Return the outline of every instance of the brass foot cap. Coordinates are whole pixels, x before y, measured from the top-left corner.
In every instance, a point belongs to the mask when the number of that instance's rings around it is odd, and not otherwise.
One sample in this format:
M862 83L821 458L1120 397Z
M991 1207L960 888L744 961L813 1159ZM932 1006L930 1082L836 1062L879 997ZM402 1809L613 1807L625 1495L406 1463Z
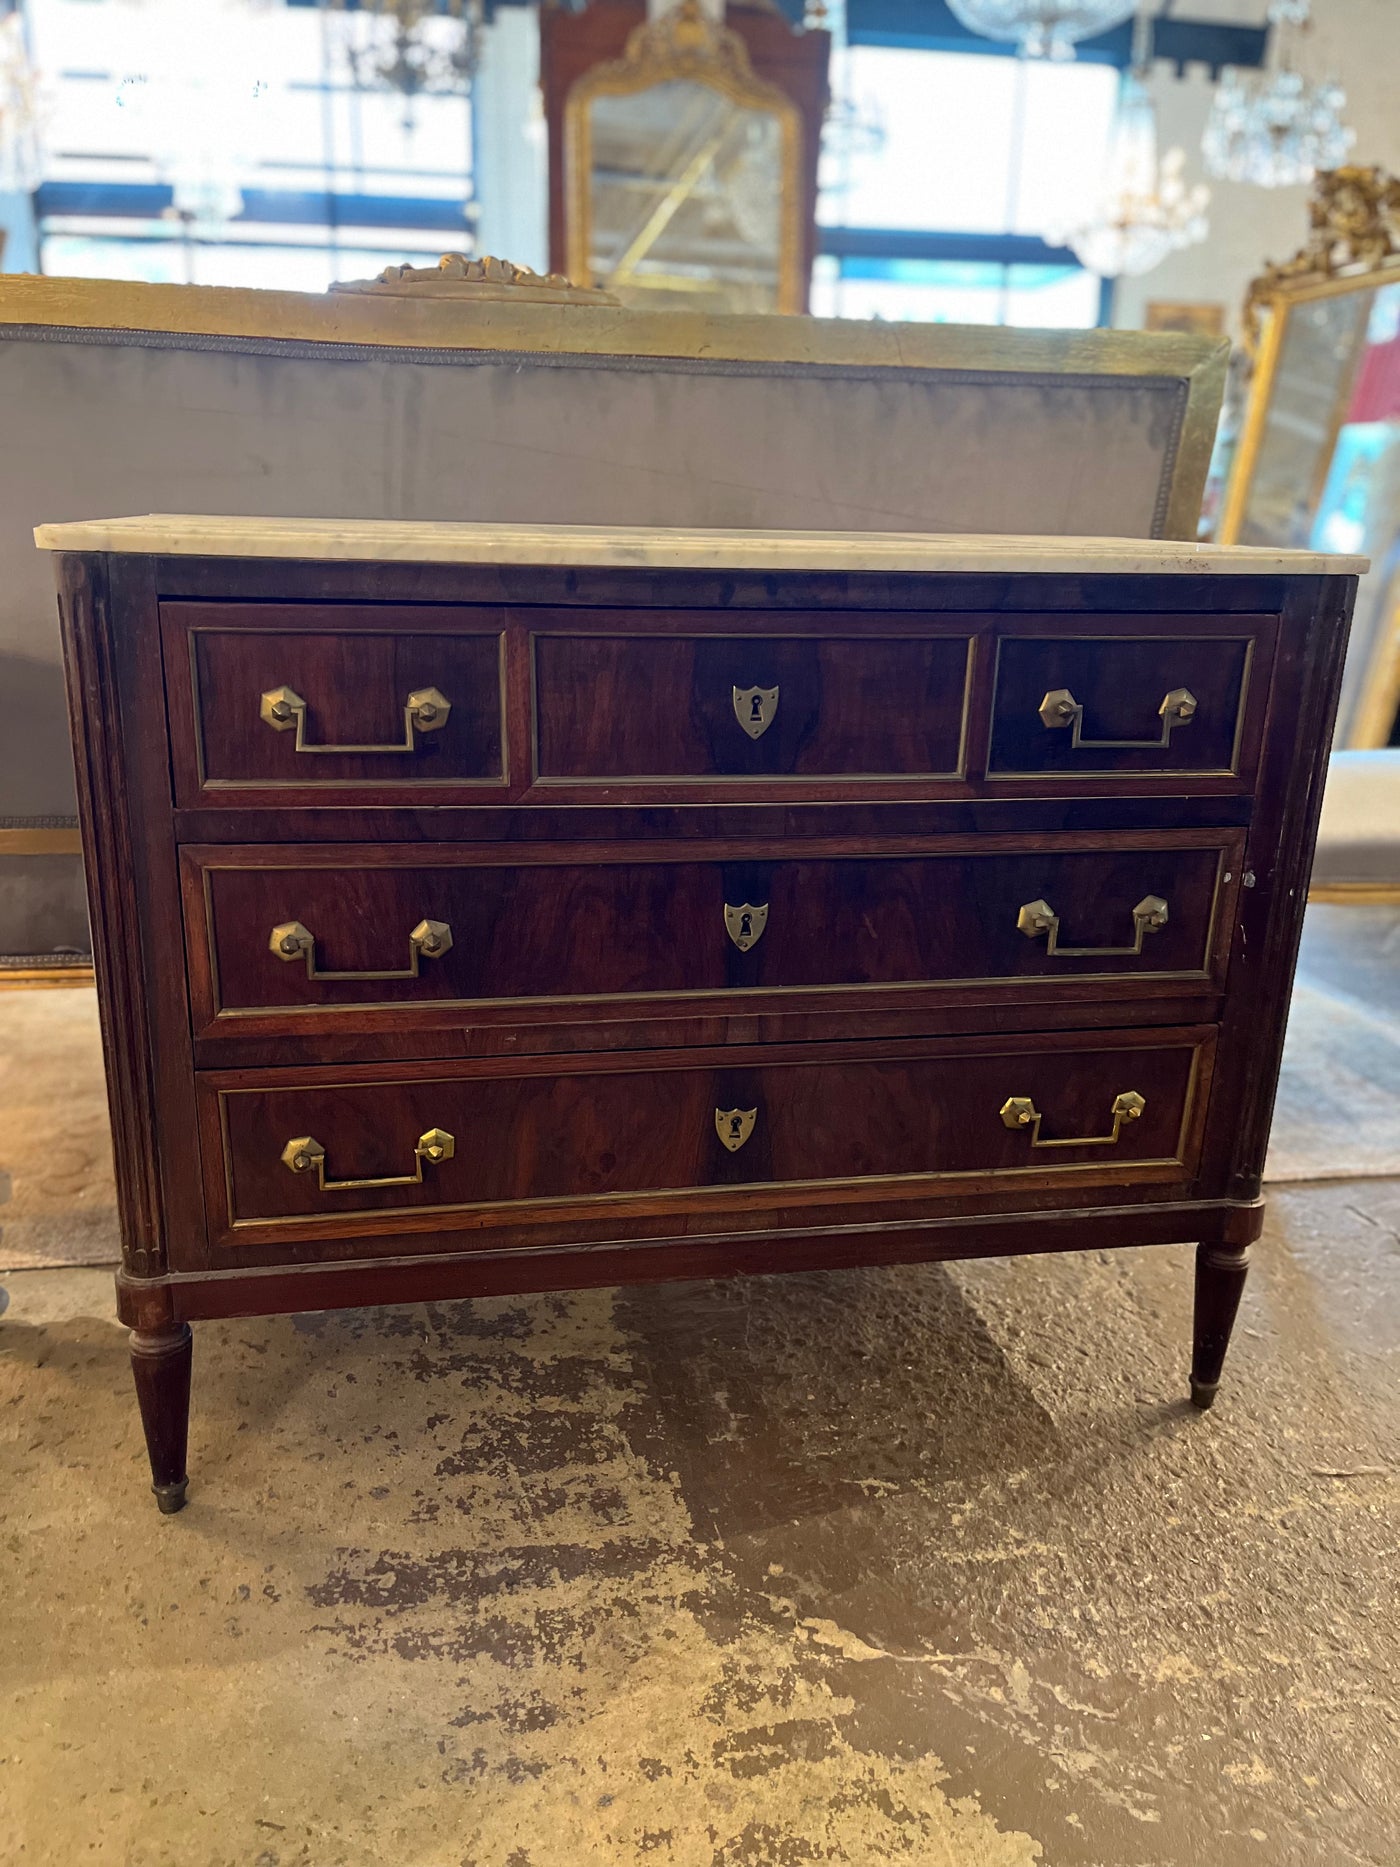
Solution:
M185 1506L188 1483L187 1476L175 1482L163 1485L153 1484L152 1490L161 1514L173 1514L178 1512Z
M1190 1397L1192 1405L1201 1410L1207 1410L1211 1408L1216 1398L1220 1384L1218 1381L1209 1383L1197 1381L1193 1378L1191 1382Z

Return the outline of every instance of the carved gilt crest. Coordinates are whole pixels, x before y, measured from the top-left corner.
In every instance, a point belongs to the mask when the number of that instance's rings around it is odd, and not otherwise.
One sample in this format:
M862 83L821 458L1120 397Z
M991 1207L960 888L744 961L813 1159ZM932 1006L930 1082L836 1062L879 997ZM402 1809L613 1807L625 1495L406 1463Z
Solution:
M1262 314L1275 298L1293 288L1322 283L1354 271L1358 274L1383 268L1400 257L1400 180L1377 166L1348 165L1317 174L1309 207L1310 232L1306 244L1289 260L1273 265L1251 283L1244 308L1243 331L1246 348L1254 355L1261 335Z

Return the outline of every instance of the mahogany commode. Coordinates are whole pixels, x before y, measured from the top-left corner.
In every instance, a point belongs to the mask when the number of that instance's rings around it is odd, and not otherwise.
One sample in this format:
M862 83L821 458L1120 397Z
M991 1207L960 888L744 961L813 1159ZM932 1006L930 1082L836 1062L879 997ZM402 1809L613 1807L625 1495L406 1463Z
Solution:
M194 1319L719 1274L1169 1242L1198 1244L1192 1399L1212 1402L1261 1213L1260 1182L1357 560L1143 541L687 532L158 517L39 529L57 559L123 1230L119 1289L160 1507L181 1506Z

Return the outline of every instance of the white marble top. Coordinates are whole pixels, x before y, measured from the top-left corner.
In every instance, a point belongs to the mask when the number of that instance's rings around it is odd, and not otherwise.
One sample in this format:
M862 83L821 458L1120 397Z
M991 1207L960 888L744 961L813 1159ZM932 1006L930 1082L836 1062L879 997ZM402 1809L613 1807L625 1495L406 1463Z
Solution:
M1286 549L1214 546L1185 541L965 534L786 532L444 522L151 515L38 526L35 543L45 550L257 558L738 570L804 570L1003 573L1032 572L1066 573L1357 574L1369 568L1369 559Z

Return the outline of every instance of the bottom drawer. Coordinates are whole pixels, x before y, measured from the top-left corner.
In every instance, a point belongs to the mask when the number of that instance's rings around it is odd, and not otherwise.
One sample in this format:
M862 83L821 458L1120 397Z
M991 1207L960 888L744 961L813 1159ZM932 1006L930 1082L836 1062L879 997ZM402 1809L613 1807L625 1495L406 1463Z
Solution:
M208 1210L216 1244L294 1246L342 1236L351 1257L356 1236L446 1234L564 1219L646 1215L649 1222L770 1202L787 1210L849 1198L911 1200L1009 1182L1183 1180L1194 1166L1213 1033L1195 1030L1094 1033L735 1051L355 1067L206 1076L200 1081Z

